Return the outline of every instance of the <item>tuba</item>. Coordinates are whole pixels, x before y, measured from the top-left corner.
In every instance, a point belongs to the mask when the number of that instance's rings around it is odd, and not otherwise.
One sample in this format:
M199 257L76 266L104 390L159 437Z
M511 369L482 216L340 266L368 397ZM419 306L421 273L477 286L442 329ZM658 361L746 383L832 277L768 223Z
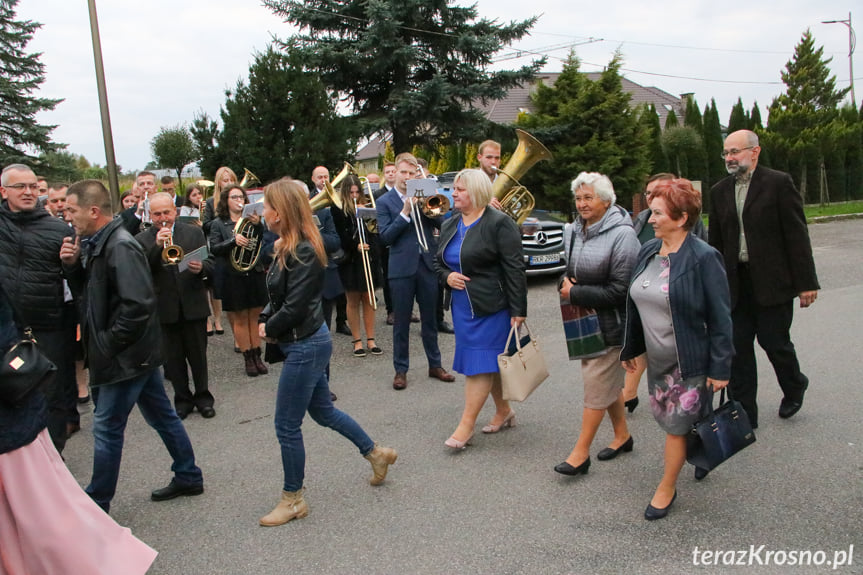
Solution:
M234 269L240 272L247 272L253 268L257 263L260 256L263 240L263 233L246 218L240 218L237 222L234 229L234 236L241 235L249 239L249 244L245 247L235 245L232 249L230 255L231 264Z
M215 183L209 180L201 179L194 182L202 189L202 196L198 210L199 212L198 217L199 225L203 224L203 219L207 201L208 199L208 192L215 189Z
M244 168L244 175L242 179L239 184L244 189L248 189L253 186L261 183L260 179L253 173L247 168Z
M185 254L183 248L173 243L173 235L171 234L165 244L162 251L162 260L165 264L172 265L176 265L184 258ZM165 227L168 222L163 222L162 226Z
M535 201L531 193L519 183L518 178L522 177L534 164L542 160L554 158L542 143L525 131L516 128L519 143L511 158L504 169L498 168L498 176L493 183L492 190L493 196L501 202L501 210L521 225L528 216L535 205Z
M342 169L332 182L325 182L322 192L310 200L311 212L315 212L326 207L333 206L339 209L343 209L341 197L335 189L348 175L358 175L351 163L345 162Z

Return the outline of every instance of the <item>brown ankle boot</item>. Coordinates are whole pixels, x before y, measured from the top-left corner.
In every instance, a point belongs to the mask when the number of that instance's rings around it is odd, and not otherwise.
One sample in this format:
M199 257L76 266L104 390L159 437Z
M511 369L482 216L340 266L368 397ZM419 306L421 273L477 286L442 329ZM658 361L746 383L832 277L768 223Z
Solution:
M260 526L275 526L282 525L296 518L303 518L307 516L309 512L308 506L305 501L303 495L304 489L293 492L283 491L280 501L272 511L259 520Z
M250 349L242 352L244 357L245 365L245 369L247 376L251 377L255 377L259 374L254 359L253 350Z
M258 373L258 374L263 375L268 374L268 369L264 362L262 361L261 356L261 348L257 347L252 349L253 355L253 360Z
M374 486L382 484L386 477L389 465L394 464L397 459L397 453L393 448L385 447L380 447L375 445L375 449L364 457L372 464L373 476L370 480L370 484Z

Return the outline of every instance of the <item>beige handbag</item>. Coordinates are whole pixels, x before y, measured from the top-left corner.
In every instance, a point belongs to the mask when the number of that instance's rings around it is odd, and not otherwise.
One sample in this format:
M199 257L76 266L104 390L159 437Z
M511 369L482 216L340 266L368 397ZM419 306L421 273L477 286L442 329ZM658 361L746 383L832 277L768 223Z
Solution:
M524 401L549 375L544 357L540 349L538 342L525 322L524 325L530 338L528 343L522 348L517 326L512 327L503 353L498 356L498 361L504 400L513 401ZM516 350L512 355L508 355L509 343L515 335Z

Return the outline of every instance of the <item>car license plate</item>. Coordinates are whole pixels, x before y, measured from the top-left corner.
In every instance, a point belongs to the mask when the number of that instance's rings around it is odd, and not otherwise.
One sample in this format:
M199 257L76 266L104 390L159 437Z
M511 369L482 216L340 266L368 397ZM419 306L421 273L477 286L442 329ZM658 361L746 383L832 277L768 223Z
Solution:
M530 256L529 261L531 265L540 265L545 264L556 263L560 261L560 257L559 254L546 254L540 255Z

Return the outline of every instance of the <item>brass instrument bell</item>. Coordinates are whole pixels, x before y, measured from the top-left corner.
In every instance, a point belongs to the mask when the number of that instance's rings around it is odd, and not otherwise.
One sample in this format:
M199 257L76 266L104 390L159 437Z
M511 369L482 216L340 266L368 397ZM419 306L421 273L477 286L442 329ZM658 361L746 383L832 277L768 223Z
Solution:
M162 250L162 260L165 264L172 265L177 265L184 258L185 254L183 248L173 243L173 235L171 233ZM163 222L162 225L163 229L167 224L167 222Z
M517 129L518 145L511 158L504 169L498 169L498 175L492 186L493 197L497 198L502 204L501 212L508 213L520 226L528 216L535 205L535 201L531 193L518 182L518 178L522 177L534 164L542 160L554 158L551 152L533 136L523 130Z

